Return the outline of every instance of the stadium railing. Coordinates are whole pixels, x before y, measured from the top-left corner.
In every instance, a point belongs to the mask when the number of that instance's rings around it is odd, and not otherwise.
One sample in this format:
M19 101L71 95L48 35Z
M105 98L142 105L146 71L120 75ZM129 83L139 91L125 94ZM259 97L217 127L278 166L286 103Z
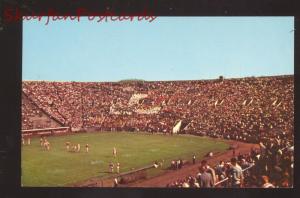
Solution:
M67 133L69 131L70 127L58 127L56 128L51 128L35 129L21 130L22 134L22 135L27 136L44 135L54 135L62 133Z
M229 180L229 177L227 177L222 180L217 182L217 184L216 182L214 186L216 187L219 186L219 185L224 183ZM254 167L256 165L254 164L242 170L242 172L243 172Z

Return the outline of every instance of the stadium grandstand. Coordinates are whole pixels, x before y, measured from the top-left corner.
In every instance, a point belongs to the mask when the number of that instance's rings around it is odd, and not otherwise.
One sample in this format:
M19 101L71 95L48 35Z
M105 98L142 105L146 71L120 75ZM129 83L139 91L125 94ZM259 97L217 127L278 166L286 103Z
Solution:
M132 81L110 82L60 82L38 81L22 81L22 133L33 135L47 132L52 133L84 131L140 131L154 133L158 132L167 134L178 133L190 134L260 144L260 151L252 150L247 154L238 154L238 162L244 170L244 187L293 187L293 156L294 134L294 76L289 74L284 76L254 77L231 79L221 78L214 80L180 81ZM231 184L228 162L220 162L220 164L212 164L211 168L214 176L214 183L216 187L225 187ZM167 187L201 187L199 174L170 183Z
M62 127L70 127L71 131L82 130L125 131L141 131L171 133L174 126L181 120L180 132L184 133L213 136L250 142L258 142L263 135L270 131L278 132L283 131L293 139L294 121L294 76L277 76L254 78L205 80L201 81L174 81L142 82L138 81L113 83L112 82L102 83L29 81L24 81L22 89L22 130Z

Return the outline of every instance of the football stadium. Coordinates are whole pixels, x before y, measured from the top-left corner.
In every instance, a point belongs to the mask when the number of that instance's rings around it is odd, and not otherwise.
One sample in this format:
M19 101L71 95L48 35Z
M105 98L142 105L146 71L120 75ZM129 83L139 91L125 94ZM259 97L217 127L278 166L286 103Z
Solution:
M53 187L184 188L294 188L294 54L293 17L158 17L152 23L138 22L116 22L96 24L84 19L77 23L70 21L57 21L48 26L32 21L23 21L23 39L21 103L21 186L26 187Z
M24 81L22 91L22 185L27 186L74 186L78 185L105 186L121 185L126 186L134 184L138 186L148 185L146 180L167 176L174 180L170 183L156 182L152 185L176 186L195 182L199 164L206 162L214 169L215 183L227 178L226 174L228 163L233 155L238 157L241 168L247 169L244 175L245 185L249 184L260 175L266 175L273 181L282 181L291 184L292 174L292 157L293 135L294 105L293 100L294 76L274 76L257 78L227 79L220 78L215 80L162 82L128 81L115 83ZM171 175L180 171L186 174L179 178ZM215 158L221 159L214 163L209 161ZM265 153L260 153L263 147ZM194 169L184 170L194 166ZM193 163L194 154L196 159Z

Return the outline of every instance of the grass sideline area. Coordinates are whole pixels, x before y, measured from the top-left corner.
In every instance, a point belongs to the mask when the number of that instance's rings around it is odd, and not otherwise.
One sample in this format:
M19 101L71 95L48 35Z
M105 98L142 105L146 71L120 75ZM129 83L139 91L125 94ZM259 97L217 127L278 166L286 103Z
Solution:
M153 171L152 176L159 173L169 166L171 160L180 158L188 160L192 160L192 155L195 153L198 160L202 158L210 151L221 152L229 148L229 145L224 142L209 138L189 135L169 135L127 132L96 132L94 133L81 133L63 136L51 136L47 138L51 145L51 151L45 151L40 145L39 138L32 138L31 145L22 145L21 160L22 175L21 176L21 184L24 186L52 187L65 186L69 184L86 180L93 177L106 177L114 174L108 173L109 168L108 165L111 161L115 164L120 162L120 173L136 169L153 164L155 160L160 161L165 160L162 169ZM81 151L78 153L68 152L64 144L68 141L75 144L81 143ZM117 147L117 158L113 157L112 153L113 147ZM90 145L89 153L84 152L86 143Z

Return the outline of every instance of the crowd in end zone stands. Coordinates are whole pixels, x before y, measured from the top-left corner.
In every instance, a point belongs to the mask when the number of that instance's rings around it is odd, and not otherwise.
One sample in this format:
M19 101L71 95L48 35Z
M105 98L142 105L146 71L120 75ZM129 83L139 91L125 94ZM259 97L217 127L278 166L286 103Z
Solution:
M294 132L294 76L275 76L271 77L208 80L190 81L167 81L145 82L141 81L125 82L102 82L62 82L26 81L22 82L22 129L33 129L31 118L42 112L58 122L62 126L69 126L74 129L105 131L138 131L170 133L175 125L182 119L181 133L195 134L254 143L261 143L264 152L260 153L259 160L252 155L239 157L238 164L245 163L255 163L259 170L266 170L258 173L255 167L245 173L244 185L261 185L262 180L279 181L277 177L283 179L285 184L280 183L272 184L276 186L291 185L291 167L292 155L287 154L283 148L293 146ZM169 184L177 186L186 183L197 183L197 178L192 177L179 184ZM229 175L225 164L225 176ZM251 176L247 177L247 172L253 172ZM216 174L218 179L223 177ZM284 159L289 156L289 160ZM259 175L264 175L263 179Z

